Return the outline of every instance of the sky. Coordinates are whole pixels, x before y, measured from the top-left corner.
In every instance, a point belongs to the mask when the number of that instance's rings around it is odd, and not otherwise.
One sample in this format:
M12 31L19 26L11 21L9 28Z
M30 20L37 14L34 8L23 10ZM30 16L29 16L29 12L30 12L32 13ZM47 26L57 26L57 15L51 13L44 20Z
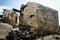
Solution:
M7 9L12 10L10 9L15 8L19 10L20 10L21 3L22 4L26 4L28 2L35 2L43 5L54 9L58 11L59 24L60 26L60 7L59 3L60 5L60 0L0 0L0 15L4 14L3 13L3 10L1 9Z

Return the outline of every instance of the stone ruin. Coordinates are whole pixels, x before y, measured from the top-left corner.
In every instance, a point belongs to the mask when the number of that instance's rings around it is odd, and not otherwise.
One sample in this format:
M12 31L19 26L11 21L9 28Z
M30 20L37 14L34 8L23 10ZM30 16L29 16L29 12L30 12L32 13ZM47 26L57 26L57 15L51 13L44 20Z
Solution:
M20 27L18 28L25 27L26 25L27 29L29 27L31 27L29 31L32 32L32 36L36 36L34 35L38 36L37 35L44 37L43 36L54 34L59 34L59 28L58 15L58 11L48 7L46 7L40 4L32 2L28 2L26 5L22 5L20 10L14 9L12 11L10 10L5 10L4 8L3 17L2 18L4 23L7 23L13 26L14 27ZM20 28L19 30L21 30ZM22 26L21 27L21 25L22 25ZM25 26L24 27L24 25L25 25ZM27 26L28 26L28 27L27 28Z
M4 15L0 15L0 22L2 22L2 16Z
M33 29L38 29L39 28L44 31L47 30L54 32L58 32L59 31L58 18L58 11L55 10L41 5L36 3L30 2L25 5L21 7L21 13L23 21L26 25L28 25L32 26Z
M15 27L19 25L19 17L20 15L19 14L21 13L14 11L4 9L3 16L3 22L10 24L14 27Z

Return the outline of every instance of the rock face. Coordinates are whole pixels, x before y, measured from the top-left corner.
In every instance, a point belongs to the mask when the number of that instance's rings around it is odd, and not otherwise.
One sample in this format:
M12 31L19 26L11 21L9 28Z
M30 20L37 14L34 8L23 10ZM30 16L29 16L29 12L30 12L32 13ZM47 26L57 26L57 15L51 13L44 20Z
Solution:
M5 10L3 13L3 18L4 22L8 23L14 26L14 27L19 25L19 15L20 13L13 11L9 10Z
M6 39L4 38L8 35L8 31L9 32L14 28L10 25L5 23L0 23L0 39Z
M22 17L20 18L22 18L24 23L28 25L32 26L32 28L37 29L39 28L45 31L46 30L48 30L54 32L58 32L59 29L58 24L58 12L55 10L41 5L36 3L30 2L27 3L27 4L21 7L21 13Z

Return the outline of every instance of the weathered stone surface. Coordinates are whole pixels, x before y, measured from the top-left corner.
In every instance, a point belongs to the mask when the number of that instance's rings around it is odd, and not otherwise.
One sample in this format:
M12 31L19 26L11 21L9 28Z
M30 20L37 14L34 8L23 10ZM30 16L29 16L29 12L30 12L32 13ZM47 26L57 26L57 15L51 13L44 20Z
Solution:
M8 34L9 31L12 30L12 26L11 25L13 25L14 27L19 25L19 27L20 27L19 29L17 28L16 29L13 29L13 30L19 30L23 32L25 31L26 32L26 31L31 32L31 35L30 35L33 38L38 40L56 40L57 39L60 40L60 37L56 37L53 35L52 36L46 36L46 35L51 35L51 34L58 34L59 31L59 25L58 25L58 12L56 10L46 7L36 3L30 2L28 3L27 4L22 6L20 11L14 9L14 11L11 11L11 10L4 10L4 12L3 12L3 19L5 23L0 23L0 26L1 28L0 28L0 37L2 39L5 38L6 35ZM8 23L11 24L11 25L5 24L5 23ZM18 12L20 12L20 17ZM29 31L28 31L28 28L29 28ZM16 11L18 11L17 13ZM30 26L31 28L29 28ZM23 31L21 29L23 29ZM44 37L45 35L46 37ZM39 39L37 39L38 37ZM15 35L12 35L15 36ZM40 38L43 37L43 38ZM29 25L27 26L27 25ZM27 30L25 31L25 30ZM20 25L19 25L20 24ZM21 29L20 28L21 28ZM22 33L21 33L22 34ZM20 34L19 34L20 35ZM23 35L24 36L24 35ZM28 35L27 35L28 36ZM21 36L22 37L22 36Z
M3 12L3 18L4 22L8 23L14 26L14 27L19 25L19 15L20 13L14 11L8 10L7 10Z
M60 35L49 35L41 38L35 39L38 40L60 40Z
M10 25L5 23L0 23L0 39L4 39L7 34L8 36L8 32L10 32L13 28L14 27Z
M43 31L48 30L54 32L58 32L59 31L58 22L58 12L55 10L41 5L36 3L30 2L28 3L24 6L22 8L23 10L21 12L22 18L24 23L29 25L33 27L35 29L40 28L40 31L42 28Z

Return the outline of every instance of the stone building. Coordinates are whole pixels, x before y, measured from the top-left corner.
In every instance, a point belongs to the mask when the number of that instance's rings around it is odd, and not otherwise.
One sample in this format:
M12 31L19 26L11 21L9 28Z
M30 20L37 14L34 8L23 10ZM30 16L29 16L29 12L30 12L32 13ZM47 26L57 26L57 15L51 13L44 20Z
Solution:
M8 23L14 26L14 27L19 25L19 14L21 13L14 11L8 10L4 10L3 15L3 19L5 23Z
M45 7L45 6L33 2L28 2L27 4L21 7L21 18L20 19L21 19L21 21L20 22L22 22L23 19L23 21L25 24L32 26L32 28L37 29L39 28L45 31L45 30L48 30L53 32L58 32L59 29L59 25L58 25L58 11L55 10L53 9L48 7ZM21 19L22 18L22 19Z

